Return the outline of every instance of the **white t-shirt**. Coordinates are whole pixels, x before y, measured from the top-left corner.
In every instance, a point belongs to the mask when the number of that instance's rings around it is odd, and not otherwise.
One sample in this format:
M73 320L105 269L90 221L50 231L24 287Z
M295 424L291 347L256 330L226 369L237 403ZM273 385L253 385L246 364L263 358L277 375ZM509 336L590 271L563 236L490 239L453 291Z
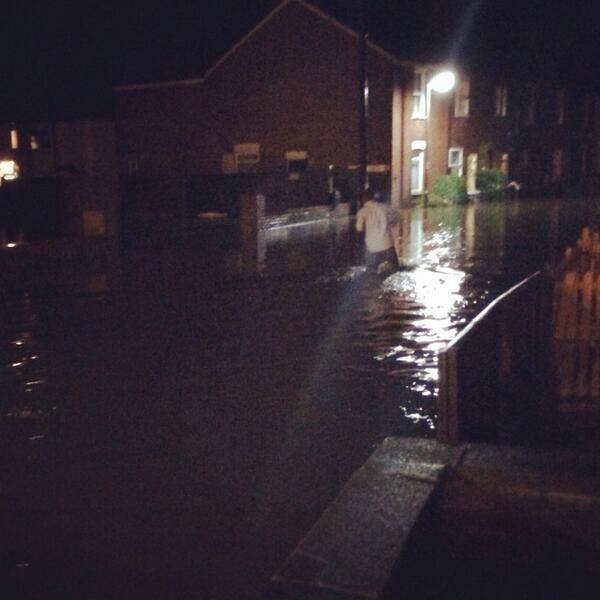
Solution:
M393 247L393 241L389 227L388 211L387 206L381 203L369 200L358 210L356 218L356 228L359 232L365 230L365 242L367 250L373 253L383 251Z

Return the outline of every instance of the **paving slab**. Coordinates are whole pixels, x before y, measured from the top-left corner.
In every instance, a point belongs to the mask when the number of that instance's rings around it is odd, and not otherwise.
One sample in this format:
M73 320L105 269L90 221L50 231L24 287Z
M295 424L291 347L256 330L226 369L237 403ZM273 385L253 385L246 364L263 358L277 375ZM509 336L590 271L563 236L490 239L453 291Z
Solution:
M462 449L448 447L433 440L388 438L354 475L274 577L265 597L271 599L306 599L349 600L381 597L415 525L428 503L448 463L457 463Z

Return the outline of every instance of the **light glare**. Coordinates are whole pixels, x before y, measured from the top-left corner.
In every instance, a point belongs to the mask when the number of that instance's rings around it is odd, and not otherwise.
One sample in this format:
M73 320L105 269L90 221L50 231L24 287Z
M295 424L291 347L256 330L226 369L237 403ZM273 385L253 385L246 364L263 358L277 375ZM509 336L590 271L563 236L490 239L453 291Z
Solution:
M454 87L456 79L455 74L451 71L443 71L433 76L429 84L432 90L438 93L446 93L450 91Z

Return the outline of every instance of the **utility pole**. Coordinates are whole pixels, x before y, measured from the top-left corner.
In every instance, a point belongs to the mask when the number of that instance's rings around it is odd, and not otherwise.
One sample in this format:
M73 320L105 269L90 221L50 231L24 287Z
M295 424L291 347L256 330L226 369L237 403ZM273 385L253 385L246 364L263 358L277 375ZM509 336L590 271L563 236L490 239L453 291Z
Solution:
M367 41L368 37L367 26L367 4L368 0L361 0L360 5L360 26L358 56L359 86L358 104L359 112L359 150L358 165L359 165L357 197L351 208L351 212L355 214L364 191L368 188L367 167L368 162L367 143L368 90L367 63Z

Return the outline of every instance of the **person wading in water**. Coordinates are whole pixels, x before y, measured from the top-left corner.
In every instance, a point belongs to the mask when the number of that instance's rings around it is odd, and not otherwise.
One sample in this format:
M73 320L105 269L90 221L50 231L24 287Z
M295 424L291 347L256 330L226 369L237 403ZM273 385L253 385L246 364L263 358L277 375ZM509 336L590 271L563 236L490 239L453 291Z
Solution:
M365 245L366 253L365 260L368 272L387 276L398 269L398 260L394 245L394 239L391 227L389 210L379 194L366 195L366 200L357 213L355 226L357 231L365 233Z

